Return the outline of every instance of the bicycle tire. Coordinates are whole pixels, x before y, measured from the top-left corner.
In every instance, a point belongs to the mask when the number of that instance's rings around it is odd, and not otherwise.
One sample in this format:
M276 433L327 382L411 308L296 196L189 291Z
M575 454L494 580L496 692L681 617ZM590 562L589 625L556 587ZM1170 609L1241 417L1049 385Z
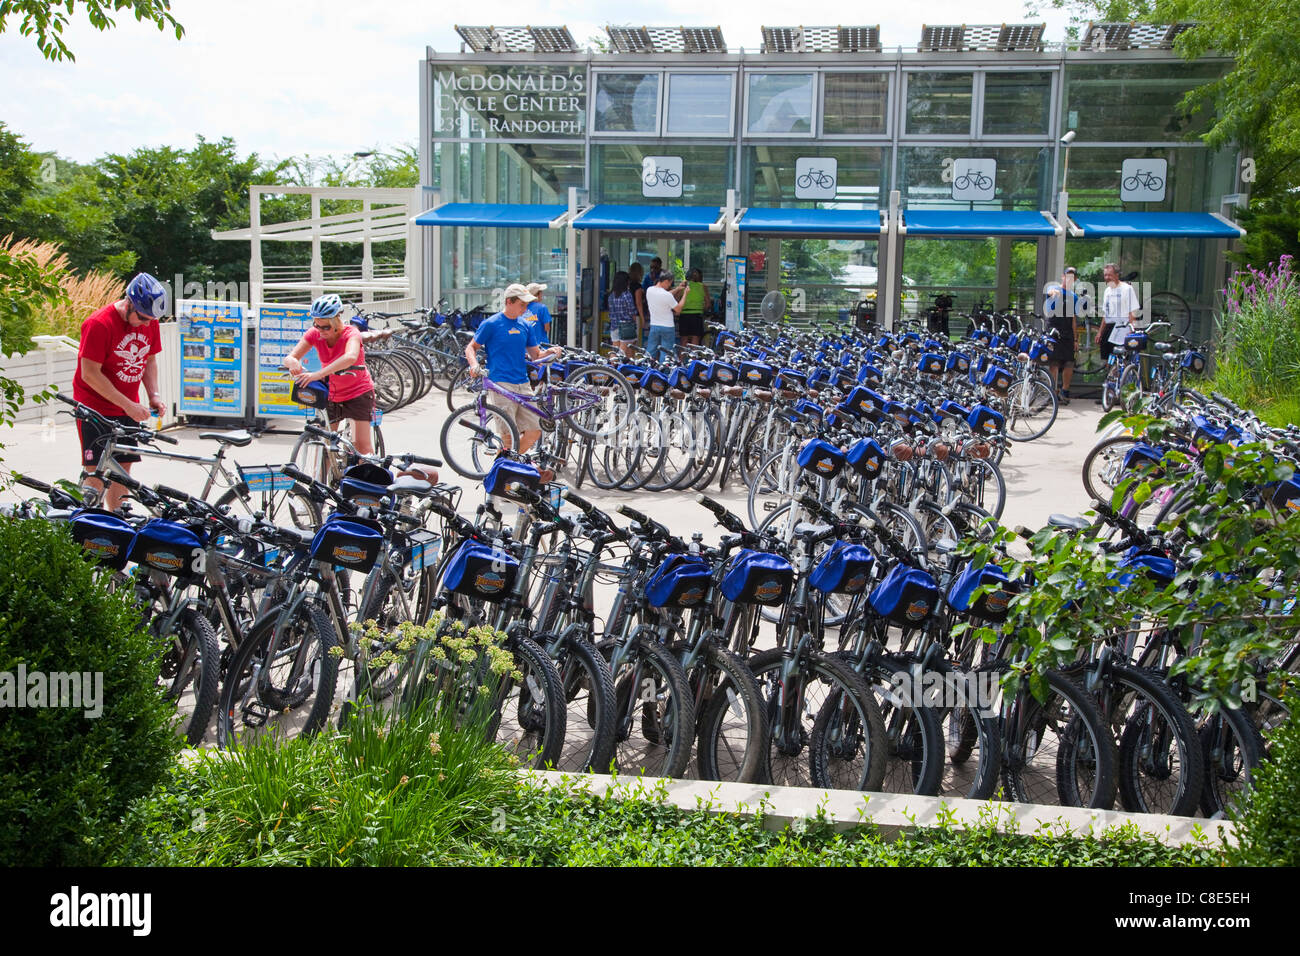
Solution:
M1189 816L1195 812L1203 797L1204 760L1197 729L1181 703L1165 681L1139 668L1120 663L1111 663L1107 677L1109 688L1120 691L1118 697L1111 697L1107 718L1116 734L1119 751L1119 794L1121 806L1131 812L1156 813Z
M288 677L297 670L296 685L292 688L276 686L271 680L265 657L280 615L279 609L273 610L253 624L228 666L217 712L217 746L225 748L236 746L240 737L258 728L279 729L280 723L271 718L298 709L310 699L311 705L298 733L303 736L313 735L324 726L333 701L338 665L330 650L337 644L334 626L325 612L311 603L303 602L287 626L299 640L284 653L293 653ZM300 654L308 656L300 666L296 663ZM261 714L253 710L254 706L262 708Z
M1100 500L1110 504L1115 488L1125 475L1124 460L1128 452L1139 442L1129 435L1116 435L1098 442L1085 457L1082 468L1082 477L1084 488L1090 500Z
M521 765L536 769L552 769L563 753L566 724L564 689L554 662L532 639L522 634L508 636L504 646L514 659L515 666L522 674L522 680L504 680L499 684L488 736L518 759Z
M1116 401L1118 406L1130 412L1136 411L1143 393L1140 371L1136 365L1126 365L1120 374L1116 387Z
M1202 747L1205 769L1201 809L1208 817L1217 818L1239 807L1241 800L1249 791L1254 770L1264 761L1266 751L1263 739L1252 720L1240 709L1220 708L1218 713L1202 720L1198 732Z
M408 594L408 605L414 612L409 616L399 613L400 601L390 606L389 600L402 585L391 576L385 575L357 613L356 620L363 623L373 619L386 633L384 639L362 647L356 665L355 692L358 699L367 698L374 701L387 699L402 682L411 662L410 651L400 648L401 636L396 629L403 623L417 619L420 600L416 594ZM423 585L427 572L421 572L419 578L412 582L414 591ZM388 658L381 667L371 666L371 660L383 656Z
M212 623L192 608L186 608L179 617L171 651L163 657L164 667L159 677L167 698L179 704L187 690L193 689L194 705L188 719L181 721L186 741L190 747L199 747L205 735L219 696L221 654L220 643ZM175 671L170 679L166 676L168 660L175 660ZM152 620L156 623L160 620L156 617Z
M614 766L619 774L680 778L688 766L695 735L696 715L688 681L679 661L659 644L642 636L632 638L629 654L614 673L616 717ZM613 642L602 642L602 653L612 653Z
M1148 311L1153 321L1164 321L1169 323L1169 335L1176 337L1186 337L1190 329L1191 308L1188 302L1179 294L1167 290L1152 294L1148 304Z
M1005 508L1007 493L1005 480L999 467L987 459L971 458L960 462L951 470L956 495L961 499L958 504L975 507L985 511L1000 520Z
M241 481L227 490L214 504L217 509L227 508L233 513L251 516L260 512L266 521L304 531L318 528L322 519L320 508L303 487L294 481L288 489L251 492L246 482ZM289 482L287 478L275 480Z
M519 447L519 433L512 419L499 409L483 400L464 405L445 420L440 435L441 457L457 474L475 481L482 481L500 449ZM488 434L462 427L462 421L481 429L487 429ZM501 433L502 428L507 432L507 439L503 440Z
M916 689L910 662L885 654L878 663L863 674L880 708L885 735L889 742L886 771L881 786L883 792L937 796L941 784L946 755L945 741L939 712L918 695L899 695L894 688L900 686ZM835 654L850 666L854 663L848 654Z
M768 723L769 745L769 772L772 784L859 790L879 790L887 767L887 746L883 721L874 696L861 677L845 663L819 651L805 649L795 663L799 679L794 682L799 698L788 714L799 719L799 727L781 727L781 710L783 649L775 648L756 654L747 661L759 684Z
M615 696L613 678L608 663L588 638L576 629L562 635L554 660L559 673L566 710L565 744L554 769L569 772L608 772L614 757L615 723ZM537 643L545 646L549 642L542 640Z
M1054 388L1037 379L1030 379L1014 384L1008 396L1007 437L1013 441L1024 442L1036 439L1044 435L1054 423L1060 410Z
M678 411L660 410L660 430L664 438L659 465L653 475L641 486L648 491L657 492L671 489L694 468L696 453L694 431L687 416Z
M561 416L572 409L578 396L588 399L600 396L600 401L593 406L568 415L565 419L578 434L588 438L598 438L610 436L628 426L637 407L632 386L618 370L608 365L587 365L568 373L557 397L557 416Z
M376 406L385 412L399 409L404 402L407 385L401 368L381 353L368 358L367 367L374 385Z
M1015 726L1006 728L1002 749L1002 778L1005 789L1012 801L1105 809L1113 807L1118 787L1118 756L1114 740L1091 695L1061 671L1047 671L1044 676L1047 687L1046 699L1040 702L1024 687L1013 705L1009 719Z
M759 686L752 672L741 658L726 648L708 641L696 666L687 673L698 718L697 767L699 779L747 783L767 783L767 725ZM678 646L679 655L685 651L684 646Z

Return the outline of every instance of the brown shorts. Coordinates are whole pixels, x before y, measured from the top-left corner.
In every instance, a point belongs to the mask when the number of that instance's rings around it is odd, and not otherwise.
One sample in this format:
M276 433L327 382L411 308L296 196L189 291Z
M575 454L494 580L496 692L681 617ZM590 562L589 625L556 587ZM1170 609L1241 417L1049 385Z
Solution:
M498 395L494 392L489 392L490 404L502 410L515 424L520 433L540 430L540 420L536 414L523 406ZM534 400L534 392L530 383L505 383L493 381L493 385L529 400Z
M328 415L331 422L336 422L346 419L370 422L375 406L375 393L373 389L363 394L342 402L329 402L327 408Z

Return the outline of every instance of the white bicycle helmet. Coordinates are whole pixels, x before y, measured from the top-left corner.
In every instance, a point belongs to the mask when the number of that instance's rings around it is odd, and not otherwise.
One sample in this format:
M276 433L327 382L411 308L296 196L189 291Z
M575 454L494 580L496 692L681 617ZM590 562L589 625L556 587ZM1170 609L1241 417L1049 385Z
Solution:
M310 315L313 319L318 318L332 318L340 314L343 308L343 304L338 294L326 294L316 299L311 306Z

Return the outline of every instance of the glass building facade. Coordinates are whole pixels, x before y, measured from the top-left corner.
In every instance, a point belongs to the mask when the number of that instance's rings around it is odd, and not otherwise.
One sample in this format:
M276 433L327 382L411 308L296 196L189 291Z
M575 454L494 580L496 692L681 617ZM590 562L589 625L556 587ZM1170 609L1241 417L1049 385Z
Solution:
M1170 50L1083 50L1057 47L1032 51L715 54L437 54L430 50L421 65L421 152L423 184L435 202L567 204L572 186L584 204L725 206L730 190L738 207L886 210L896 190L905 222L907 210L1043 210L1057 215L1063 187L1071 209L1220 213L1223 196L1240 190L1236 152L1210 150L1197 139L1208 117L1184 106L1184 94L1227 71L1226 60L1184 61ZM466 307L489 302L492 291L511 281L545 281L563 302L578 265L600 277L657 254L671 264L702 269L710 289L719 289L724 263L722 234L583 232L576 263L569 263L565 230L441 226L436 262L425 267L439 287L425 291ZM932 292L953 291L960 311L980 302L1032 311L1050 266L1045 241L1019 237L924 238L908 235L894 261L905 311L924 306ZM766 289L783 288L793 317L834 315L876 292L884 269L878 236L815 237L745 234L737 251L749 257L747 311L753 313ZM1065 237L1065 257L1088 279L1099 280L1103 262L1117 261L1155 291L1169 288L1192 302L1203 327L1222 279L1220 240L1142 237ZM977 163L982 192L960 195L953 179ZM681 170L672 196L649 186L657 169ZM1122 187L1137 171L1144 193L1139 201ZM1068 148L1059 141L1069 130L1076 134Z

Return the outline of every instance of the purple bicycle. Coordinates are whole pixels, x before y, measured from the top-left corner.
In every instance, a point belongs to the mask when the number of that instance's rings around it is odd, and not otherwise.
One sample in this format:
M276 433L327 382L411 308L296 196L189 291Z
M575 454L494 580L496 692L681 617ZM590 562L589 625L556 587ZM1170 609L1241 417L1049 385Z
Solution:
M593 356L574 353L562 363L552 359L528 364L538 371L537 388L530 398L510 392L485 377L471 381L472 401L453 411L442 427L440 439L442 457L460 476L481 481L502 448L518 448L520 435L511 417L490 401L490 394L520 406L538 416L545 432L567 427L585 439L604 439L629 427L636 408L634 391L626 376Z

